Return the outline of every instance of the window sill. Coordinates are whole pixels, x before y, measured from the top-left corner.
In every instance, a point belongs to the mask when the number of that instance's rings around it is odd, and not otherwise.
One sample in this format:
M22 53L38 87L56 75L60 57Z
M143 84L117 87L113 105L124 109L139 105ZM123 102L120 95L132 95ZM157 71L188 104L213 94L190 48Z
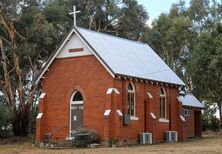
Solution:
M167 119L161 118L160 117L159 122L164 123L169 123L169 120Z
M139 118L134 116L130 116L130 120L139 120Z

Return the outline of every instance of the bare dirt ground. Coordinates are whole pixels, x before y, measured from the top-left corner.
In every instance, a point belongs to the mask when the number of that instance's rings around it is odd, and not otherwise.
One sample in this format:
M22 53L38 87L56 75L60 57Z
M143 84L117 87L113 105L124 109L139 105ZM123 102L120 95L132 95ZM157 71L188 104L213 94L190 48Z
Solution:
M147 154L145 153L157 154L180 153L184 154L199 153L203 154L208 153L213 153L222 154L222 132L218 133L210 133L204 134L202 138L196 138L188 139L188 140L184 142L174 143L165 143L143 146L128 147L108 148L100 148L72 149L45 149L38 147L32 147L31 143L24 142L18 143L4 143L0 141L0 153L13 154L33 154L31 153L40 154L114 154L112 153L121 154Z

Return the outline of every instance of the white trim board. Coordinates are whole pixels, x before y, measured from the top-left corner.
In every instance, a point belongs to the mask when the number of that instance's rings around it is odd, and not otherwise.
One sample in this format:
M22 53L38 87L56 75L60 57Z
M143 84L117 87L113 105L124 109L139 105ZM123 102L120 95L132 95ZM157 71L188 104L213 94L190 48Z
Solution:
M72 34L69 41L67 41L66 45L63 47L56 57L57 58L59 59L73 57L78 57L90 55L94 55L91 52L79 38L77 35L73 34ZM81 49L84 51L80 51L70 52L70 49Z
M76 105L80 105L83 104L83 101L71 101L71 105L76 104Z
M58 49L56 52L50 60L46 65L44 69L39 76L35 82L35 84L39 84L38 83L46 71L52 63L60 51L64 46L69 39L72 34L74 31L73 29L72 29L62 44Z
M35 118L37 119L41 119L43 115L43 113L38 113L37 117Z
M154 113L150 112L151 117L154 119L156 119L156 117Z
M79 35L80 32L76 29L74 29L75 34L81 39L81 40L88 48L93 54L97 59L105 68L110 74L114 79L115 77L115 76L112 72L105 64L102 60L94 51L88 44L81 35Z
M149 92L147 92L147 97L148 95L149 99L153 99L153 97L151 93Z
M47 93L41 93L40 97L38 98L40 99L44 98L46 94Z
M122 117L123 116L123 112L122 114L121 110L117 110L115 111L119 114L118 115Z
M110 94L114 91L116 94L120 94L120 93L117 88L108 88L107 92L106 93L106 94Z
M105 109L104 116L109 116L111 111L110 109L106 110Z

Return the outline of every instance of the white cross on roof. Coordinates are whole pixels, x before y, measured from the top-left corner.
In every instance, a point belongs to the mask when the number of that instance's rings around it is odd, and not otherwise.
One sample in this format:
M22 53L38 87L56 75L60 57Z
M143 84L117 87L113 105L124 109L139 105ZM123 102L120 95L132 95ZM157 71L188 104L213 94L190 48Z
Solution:
M69 15L73 15L74 25L75 28L76 26L76 14L82 12L80 11L76 11L76 6L74 4L73 8L73 12L69 13Z

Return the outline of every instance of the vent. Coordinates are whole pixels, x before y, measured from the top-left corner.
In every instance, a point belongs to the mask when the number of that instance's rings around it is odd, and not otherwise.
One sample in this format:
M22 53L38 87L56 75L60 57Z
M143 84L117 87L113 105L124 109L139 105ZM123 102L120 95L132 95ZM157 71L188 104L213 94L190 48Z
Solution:
M129 125L130 121L130 115L124 115L123 118L123 124L125 125Z
M140 144L152 144L152 133L140 133L139 136L139 140Z
M177 142L178 140L178 136L177 131L166 131L165 134L165 141L170 142Z

